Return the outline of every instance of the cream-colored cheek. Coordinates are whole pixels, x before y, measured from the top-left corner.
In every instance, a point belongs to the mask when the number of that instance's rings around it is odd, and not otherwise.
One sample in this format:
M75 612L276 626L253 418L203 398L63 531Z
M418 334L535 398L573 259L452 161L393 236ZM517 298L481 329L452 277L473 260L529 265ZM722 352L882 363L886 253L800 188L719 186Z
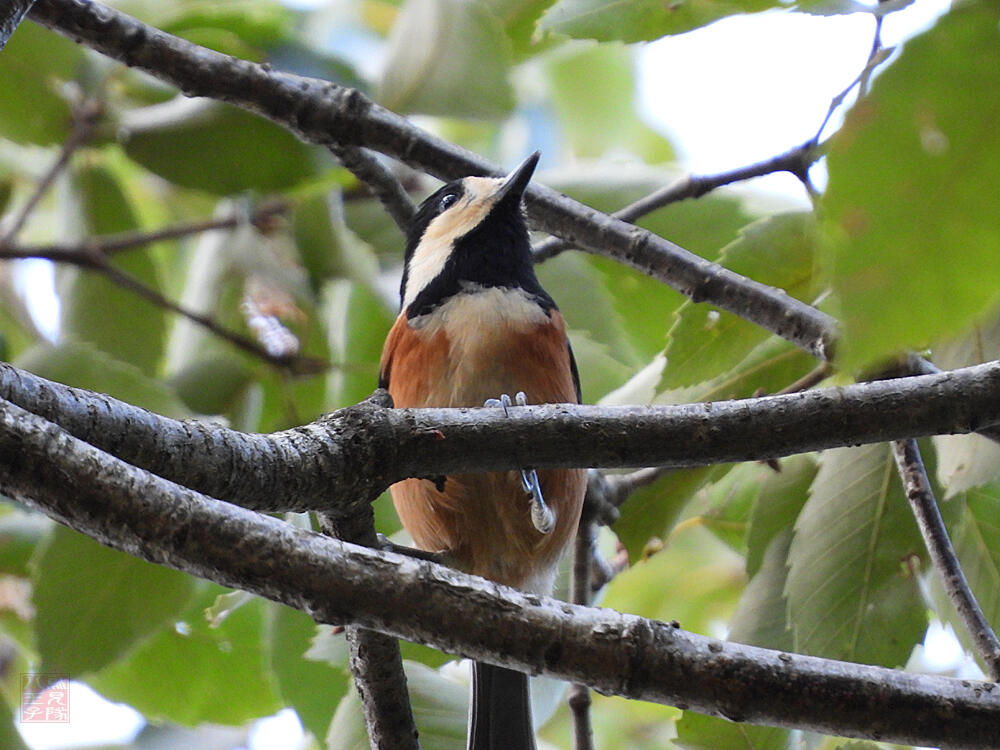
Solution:
M493 205L492 197L502 180L491 178L466 178L463 184L465 195L453 206L430 222L413 256L410 261L403 307L407 307L425 287L441 273L452 251L455 241L472 230L484 220Z

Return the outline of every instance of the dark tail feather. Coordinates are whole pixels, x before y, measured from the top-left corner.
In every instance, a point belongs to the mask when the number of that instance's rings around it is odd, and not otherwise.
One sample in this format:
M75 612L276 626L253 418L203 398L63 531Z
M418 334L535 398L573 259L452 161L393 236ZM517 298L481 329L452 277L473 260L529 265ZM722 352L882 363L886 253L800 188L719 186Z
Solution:
M527 675L517 671L476 661L473 665L473 679L467 750L536 750L532 719Z

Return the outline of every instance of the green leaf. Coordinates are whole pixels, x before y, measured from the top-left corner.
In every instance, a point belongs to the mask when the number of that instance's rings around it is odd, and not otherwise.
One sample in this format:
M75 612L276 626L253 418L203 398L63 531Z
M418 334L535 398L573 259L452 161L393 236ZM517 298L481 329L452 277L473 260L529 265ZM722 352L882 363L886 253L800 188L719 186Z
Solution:
M252 190L265 193L289 189L317 174L322 161L318 151L304 143L286 130L261 117L235 107L211 101L176 98L168 102L129 112L123 117L120 132L126 153L144 167L177 185L225 195Z
M904 664L925 631L926 617L915 574L925 551L901 486L888 444L824 451L809 497L796 522L794 539L788 556L789 568L786 592L797 652L889 667Z
M76 269L63 269L60 280L61 316L61 331L67 338L89 342L122 361L131 363L147 374L154 374L160 365L165 345L167 321L166 311L95 272ZM86 234L100 235L139 229L139 223L125 190L113 173L101 166L87 166L75 174L75 185L81 200ZM139 249L118 254L111 262L116 268L155 291L162 291L159 271L150 251Z
M0 136L17 142L45 145L60 143L67 138L72 117L69 105L59 90L63 82L73 77L82 64L84 57L80 47L52 32L32 23L21 23L0 53Z
M414 718L418 728L421 748L425 750L463 750L466 743L468 687L445 677L437 671L415 662L404 661L404 665ZM363 717L360 699L356 691L351 690L338 707L326 737L328 750L367 750L369 743Z
M614 356L606 344L596 341L586 332L570 329L568 333L575 359L578 367L584 404L594 402L625 384L633 373L633 369Z
M181 4L162 4L160 16L151 22L159 29L223 53L258 61L265 55L262 49L290 37L294 31L295 17L290 10L279 3L266 1L242 2L237 5L223 4L213 0L200 0Z
M316 629L316 623L305 613L278 604L268 604L270 652L270 663L276 679L279 692L285 704L295 709L305 729L317 738L325 735L336 707L351 688L349 674L343 670L333 668L324 663L306 659L304 655L309 648Z
M656 403L681 403L724 400L749 397L760 393L774 393L794 382L814 368L817 360L778 336L771 336L758 346L742 361L725 374L690 387L661 392L656 399Z
M623 340L608 344L620 348L626 341L635 353L633 364L645 363L662 351L672 322L671 315L685 300L683 296L658 281L615 261L594 255L585 258L599 272L600 280L588 281L588 288L601 288L600 298L609 296ZM672 204L643 218L639 225L710 259L718 255L719 249L733 240L738 230L751 220L740 201L724 192L717 192L697 200ZM558 174L544 181L552 187L586 204L603 211L614 211L677 179L679 175L669 171L644 168L623 170L620 165L598 165L571 174ZM579 308L589 301L578 293L578 285L565 295L554 293L555 299L565 311L571 327L580 327L575 310L568 308L575 299ZM560 274L544 270L554 261L547 261L537 269L547 289Z
M793 637L787 619L787 604L784 594L787 578L787 558L793 535L791 527L785 529L772 539L766 550L760 567L745 588L730 622L729 639L744 644L786 651L794 649Z
M234 357L208 353L204 358L196 360L179 372L170 380L170 384L184 404L197 413L210 415L227 413L234 408L253 379L253 374L243 361Z
M382 79L378 88L378 101L392 111L463 117L489 118L505 114L513 108L514 99L508 76L511 57L510 43L501 25L483 4L461 0L408 0L396 20L390 40Z
M718 621L727 622L746 583L742 558L702 527L695 525L674 531L662 551L633 564L627 572L616 577L608 586L603 605L621 611L667 621L678 620L687 631L702 633L717 633Z
M335 365L329 376L328 406L344 406L356 403L371 395L378 384L379 365L384 341L395 319L395 315L387 306L385 300L378 297L366 286L341 280L326 287L322 304Z
M103 546L83 535L61 526L56 526L35 566L33 578L33 600L37 614L35 622L43 672L64 672L75 676L94 671L114 662L182 611L193 595L195 582L191 577Z
M627 42L650 41L666 35L683 33L708 24L723 17L741 13L762 11L779 4L771 0L678 0L668 3L656 0L561 0L541 18L540 28L576 38Z
M29 573L29 561L52 527L53 522L45 516L38 513L27 512L15 506L0 501L0 575L13 575L25 578Z
M0 215L3 215L7 211L13 192L13 180L9 177L0 178Z
M720 718L687 711L681 720L677 722L677 737L672 744L685 750L718 750L722 748L729 750L784 750L788 747L789 730L775 727L767 727L733 722Z
M342 203L332 203L329 195L321 194L309 198L297 204L293 221L294 240L301 260L307 272L314 293L318 293L326 281L332 278L344 278L374 286L379 272L378 262L372 248L351 232L344 220ZM403 242L399 237L398 244Z
M742 230L739 238L723 249L719 264L756 281L780 288L792 296L810 303L818 290L813 274L818 241L813 214L796 212L776 215L751 224ZM670 330L666 353L668 361L662 384L663 388L675 388L700 382L729 371L770 335L766 330L731 313L688 301L675 312L676 321Z
M127 702L151 720L166 720L187 726L208 722L236 725L274 713L281 706L275 695L273 675L269 668L265 634L265 601L256 600L236 610L216 628L210 626L203 612L227 589L214 585L206 585L193 604L178 617L175 626L161 630L126 659L115 663L86 681L109 700Z
M578 156L596 157L612 150L633 152L649 163L665 162L674 158L673 151L667 139L654 132L639 119L636 112L636 96L633 70L635 63L632 49L619 45L581 45L564 45L560 52L550 56L547 62L550 100L559 117L559 124L571 147Z
M762 473L763 465L758 465L759 482L747 533L747 573L752 576L756 575L762 564L767 550L773 539L785 529L793 525L808 497L808 490L814 479L817 471L815 459L809 455L798 455L780 459L780 473L769 469Z
M1000 444L976 434L933 436L933 440L938 459L937 478L946 490L945 499L993 480L1000 474ZM952 369L1000 359L1000 314L989 318L958 338L945 342L934 347L934 362L943 369Z
M692 469L681 469L670 472L652 484L639 489L632 494L621 508L621 515L614 525L613 530L627 550L632 561L641 559L649 543L655 539L654 547L668 538L681 512L694 495L722 470L717 467L700 467Z
M0 746L9 750L29 750L28 746L24 741L17 727L19 716L20 706L10 706L4 696L0 693Z
M997 43L998 10L994 3L960 3L928 31L907 42L897 61L876 79L871 95L855 106L829 148L829 187L822 203L828 217L833 285L845 333L837 360L850 370L906 348L922 347L934 339L960 331L997 304L1000 273L1000 238L993 218L1000 213L1000 192L992 188L1000 183L1000 102L994 94L1000 87L1000 47Z
M541 51L551 46L540 42L536 37L536 26L544 11L556 1L554 0L483 0L484 3L503 26L513 46L515 54L521 57Z
M0 360L7 361L13 361L24 351L37 341L40 337L25 300L12 285L0 285Z
M590 340L602 346L612 358L623 365L631 367L640 363L626 333L624 326L625 316L615 308L615 301L602 282L601 274L581 255L573 253L564 253L535 268L541 284L556 301L567 321L568 327L575 332L585 332ZM594 399L606 392L588 389L589 398ZM588 374L581 367L581 377L586 378ZM580 289L586 289L588 294L581 294Z
M89 344L69 341L64 341L56 345L44 343L36 345L16 360L16 365L48 379L72 386L105 393L126 402L172 417L190 417L190 412L180 401L172 389L161 382L145 375L132 365L116 360Z
M965 506L959 526L954 535L954 545L968 582L987 619L995 629L1000 627L1000 484L994 483L978 489L971 490L965 494ZM952 503L961 501L957 497Z

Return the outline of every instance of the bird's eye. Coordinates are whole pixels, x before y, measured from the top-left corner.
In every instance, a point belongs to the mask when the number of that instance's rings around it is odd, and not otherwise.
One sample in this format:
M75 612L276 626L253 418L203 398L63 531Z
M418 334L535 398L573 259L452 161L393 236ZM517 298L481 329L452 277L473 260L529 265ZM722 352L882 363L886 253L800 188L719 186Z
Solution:
M446 192L440 199L439 205L441 211L444 211L456 202L458 198L457 194L453 192Z

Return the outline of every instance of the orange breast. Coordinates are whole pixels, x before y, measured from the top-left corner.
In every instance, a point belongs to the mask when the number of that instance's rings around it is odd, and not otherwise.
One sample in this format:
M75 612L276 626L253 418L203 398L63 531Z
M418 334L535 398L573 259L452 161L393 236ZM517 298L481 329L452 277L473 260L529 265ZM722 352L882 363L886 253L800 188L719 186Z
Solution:
M397 407L454 406L481 406L486 399L524 391L530 403L561 403L578 401L570 366L564 321L558 311L544 312L519 307L521 299L502 299L506 307L489 298L465 304L461 309L438 309L415 329L402 313L388 336L382 358L382 374ZM445 552L457 567L502 583L548 594L557 562L576 531L585 490L584 470L550 470L538 472L544 497L556 515L556 526L549 535L540 534L531 523L528 497L522 489L519 471L448 476L441 492L430 479L409 479L392 486L391 492L398 514L417 545L426 550ZM530 460L530 444L525 445L525 461Z

